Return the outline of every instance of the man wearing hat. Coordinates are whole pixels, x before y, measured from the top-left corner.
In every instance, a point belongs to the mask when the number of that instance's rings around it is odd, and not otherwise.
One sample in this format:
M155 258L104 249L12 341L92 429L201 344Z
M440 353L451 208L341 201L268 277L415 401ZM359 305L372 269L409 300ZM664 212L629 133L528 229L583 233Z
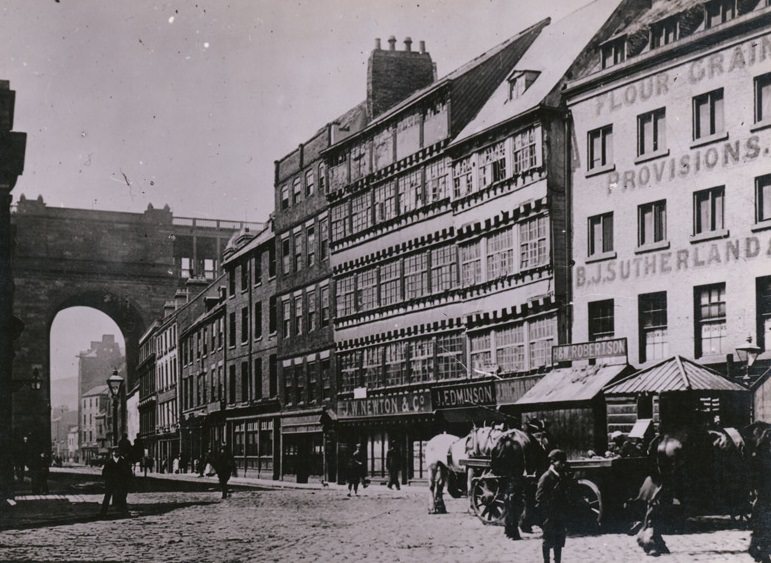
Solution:
M105 486L105 493L102 504L101 511L101 515L106 515L111 498L115 507L122 512L128 512L126 501L129 486L132 476L131 468L129 463L121 454L118 447L114 445L111 449L110 457L106 460L102 470Z
M550 563L550 549L554 550L554 563L560 563L562 549L565 543L567 514L569 509L570 492L573 485L573 479L569 472L565 451L554 449L548 455L550 466L539 479L536 495L536 507L539 511L542 518L543 541L542 550L544 563Z

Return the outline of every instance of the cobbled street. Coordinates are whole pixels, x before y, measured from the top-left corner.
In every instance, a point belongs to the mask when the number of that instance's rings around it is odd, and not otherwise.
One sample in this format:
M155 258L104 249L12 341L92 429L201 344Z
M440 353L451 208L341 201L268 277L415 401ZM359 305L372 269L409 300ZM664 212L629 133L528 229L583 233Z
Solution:
M307 490L237 490L229 500L219 500L217 492L156 492L129 495L131 517L33 529L0 532L0 560L5 561L309 561L366 561L387 562L462 561L467 562L540 561L540 534L529 535L524 541L513 542L504 538L502 527L486 526L466 512L467 499L448 499L448 515L429 516L426 512L426 497L413 491L393 492L381 487L369 487L358 497L348 498L341 489ZM658 559L667 562L715 561L752 561L745 552L749 539L748 530L705 528L698 532L665 537L672 554ZM620 533L568 538L563 561L646 561L634 538ZM98 501L98 495L88 495L88 500Z

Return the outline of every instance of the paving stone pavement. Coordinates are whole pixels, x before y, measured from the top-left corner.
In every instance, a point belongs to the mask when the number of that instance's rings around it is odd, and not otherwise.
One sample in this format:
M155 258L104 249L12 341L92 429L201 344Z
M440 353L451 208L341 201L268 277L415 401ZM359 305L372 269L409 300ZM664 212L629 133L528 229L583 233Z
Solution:
M215 492L167 492L130 494L131 517L32 529L0 532L0 561L197 561L386 562L467 562L540 561L540 537L536 533L517 543L504 538L502 527L486 526L466 512L466 499L448 499L448 515L427 515L427 496L418 497L413 493L370 488L351 499L339 490L301 490L239 491L223 502ZM658 558L663 562L720 561L751 562L746 552L750 532L736 529L712 531L665 537L673 554ZM647 560L632 538L619 533L568 538L563 560L567 562L631 562Z

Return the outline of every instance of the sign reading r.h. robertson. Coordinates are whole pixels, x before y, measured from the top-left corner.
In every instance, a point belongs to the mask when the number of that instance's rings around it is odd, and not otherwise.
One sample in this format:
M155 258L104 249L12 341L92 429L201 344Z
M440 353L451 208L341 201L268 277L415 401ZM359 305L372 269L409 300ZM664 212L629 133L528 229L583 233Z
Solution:
M605 357L627 357L627 338L605 340L556 346L552 347L552 355L554 363L578 360L584 360Z

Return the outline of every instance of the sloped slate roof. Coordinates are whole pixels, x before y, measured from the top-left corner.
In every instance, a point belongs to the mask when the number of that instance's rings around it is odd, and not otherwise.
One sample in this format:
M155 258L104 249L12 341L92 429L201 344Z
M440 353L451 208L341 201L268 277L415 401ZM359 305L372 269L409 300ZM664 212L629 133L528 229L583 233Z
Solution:
M547 374L514 404L519 405L530 405L542 403L574 402L587 401L592 399L600 393L604 387L626 371L633 368L625 364L619 365L584 365L557 369Z
M527 71L535 71L541 73L526 91L517 99L509 100L509 85L508 78L502 82L475 118L461 132L452 144L457 144L502 122L522 114L538 106L557 85L585 47L619 5L622 0L596 0L561 19L545 27L516 65L509 77L516 72Z
M105 384L103 385L96 386L91 389L82 395L83 397L94 396L104 395L109 394L109 387Z
M669 359L634 374L614 384L608 386L605 390L605 395L632 394L645 392L654 393L688 391L692 390L715 391L747 391L744 387L730 381L717 372L681 356L675 356Z

